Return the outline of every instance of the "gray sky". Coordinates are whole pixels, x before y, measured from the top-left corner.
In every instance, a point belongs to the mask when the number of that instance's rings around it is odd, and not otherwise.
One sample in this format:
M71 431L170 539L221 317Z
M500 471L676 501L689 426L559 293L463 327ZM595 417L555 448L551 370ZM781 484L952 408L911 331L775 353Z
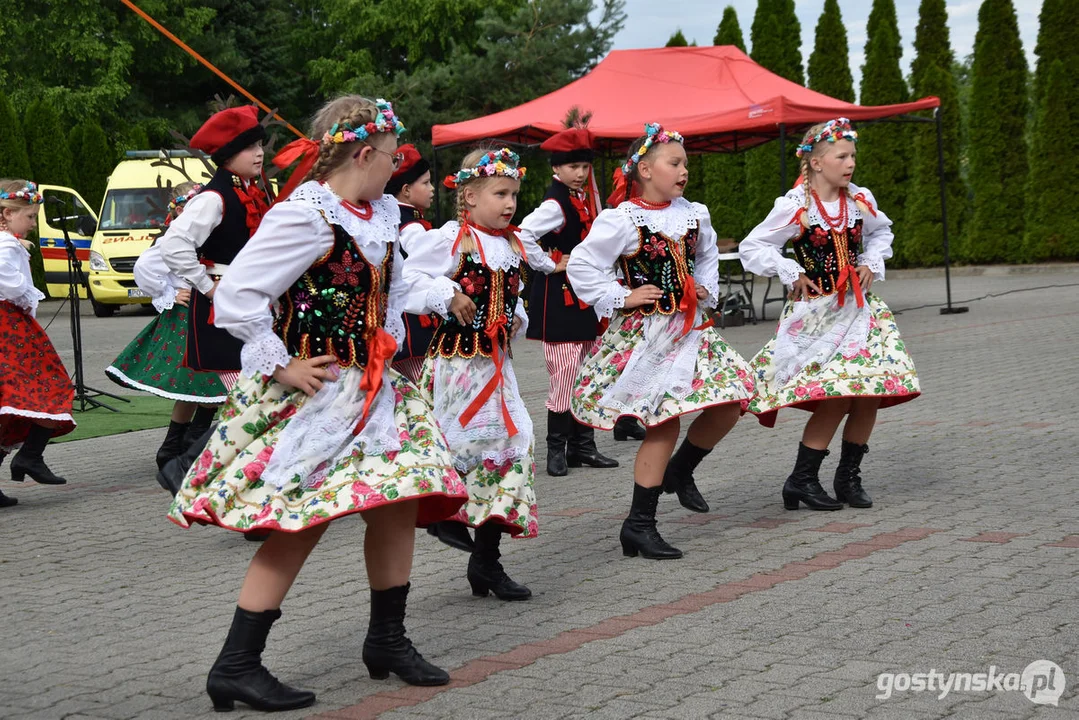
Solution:
M711 44L725 7L731 5L735 6L746 43L750 44L749 33L757 3L756 0L669 0L660 3L653 0L626 0L627 22L615 39L614 49L661 47L677 29L681 29L691 43L695 38L700 45ZM951 43L958 59L972 54L977 25L977 15L982 0L947 0ZM864 59L865 27L872 4L871 0L839 0L844 21L847 27L851 64L857 88ZM1042 0L1012 0L1017 10L1021 36L1029 65L1033 68L1038 21ZM899 28L904 48L903 62L904 74L909 73L909 65L913 58L913 46L919 0L896 0ZM813 48L815 27L825 0L796 0L796 11L801 23L803 55L806 61Z

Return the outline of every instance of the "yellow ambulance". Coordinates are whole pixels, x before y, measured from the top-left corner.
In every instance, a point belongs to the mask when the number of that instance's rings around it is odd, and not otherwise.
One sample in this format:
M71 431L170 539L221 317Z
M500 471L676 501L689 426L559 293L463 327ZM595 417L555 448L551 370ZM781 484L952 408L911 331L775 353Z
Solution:
M133 267L139 256L163 229L173 188L186 181L206 182L212 177L213 167L208 162L185 151L128 151L109 177L105 197L98 217L96 230L89 245L87 274L91 301L95 315L102 317L113 315L122 305L149 303L149 298L136 286L133 276Z

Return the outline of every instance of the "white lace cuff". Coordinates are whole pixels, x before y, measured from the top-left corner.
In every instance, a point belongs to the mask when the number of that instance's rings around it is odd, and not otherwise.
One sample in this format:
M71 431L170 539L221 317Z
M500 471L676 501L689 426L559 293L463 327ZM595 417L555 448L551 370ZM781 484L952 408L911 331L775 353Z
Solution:
M619 285L617 290L613 290L609 292L594 305L594 309L598 317L603 318L611 318L614 314L615 310L624 307L625 298L632 292L627 288Z
M291 358L282 340L271 332L266 332L254 340L244 343L241 352L241 373L248 377L255 378L261 375L272 375L278 367L287 367Z
M45 295L34 287L30 286L19 298L11 301L24 310L28 314L33 316L41 299L45 299Z
M394 338L397 343L398 350L400 350L407 334L401 310L397 308L392 307L387 309L387 317L384 330Z
M805 271L797 262L788 258L782 258L777 266L777 274L781 282L788 287L793 285Z
M859 255L857 260L859 265L866 265L874 274L876 281L884 281L885 277L885 264L883 258L875 254L864 253Z
M427 294L426 305L432 311L437 313L444 318L449 319L449 306L456 292L460 290L460 286L448 278L444 277L438 277L434 282Z
M161 295L152 296L151 302L155 309L160 313L171 309L174 307L177 289L166 283L164 290Z
M708 297L700 302L705 306L714 309L719 306L719 285L718 279L711 282L701 283L700 287L704 288L708 293Z
M543 274L548 275L554 272L556 265L555 261L547 254L543 254L537 258L536 263L533 267L534 270Z

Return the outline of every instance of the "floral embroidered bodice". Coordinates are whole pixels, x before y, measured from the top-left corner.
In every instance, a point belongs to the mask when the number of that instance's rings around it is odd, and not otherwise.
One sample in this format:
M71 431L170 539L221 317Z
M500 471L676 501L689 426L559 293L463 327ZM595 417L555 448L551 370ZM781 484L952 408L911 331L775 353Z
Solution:
M385 257L372 263L357 247L348 233L340 225L333 224L334 244L331 250L312 265L280 298L280 308L274 323L274 330L283 340L290 355L303 359L325 355L334 355L340 367L365 367L368 361L368 342L371 334L386 324L387 304L393 259L393 246L387 243Z
M462 325L452 314L439 327L429 349L429 355L447 357L474 357L478 354L487 357L492 357L494 346L493 338L499 337L501 343L509 333L517 303L521 276L519 266L493 267L484 263L477 253L462 253L452 277L453 281L459 284L462 290L476 305L476 313L473 322L467 326Z
M805 275L821 289L819 294L810 292L812 296L826 296L835 292L838 280L845 267L857 265L857 258L862 252L862 220L860 216L847 226L840 229L835 229L815 221L815 215L809 214L810 225L792 242L796 261L805 269Z
M657 313L668 315L678 312L688 277L693 277L699 229L699 224L675 240L647 226L636 227L639 237L638 248L634 254L620 257L619 262L620 268L628 287L632 289L648 284L654 285L664 292L663 296L655 302L638 307L633 310L648 316Z

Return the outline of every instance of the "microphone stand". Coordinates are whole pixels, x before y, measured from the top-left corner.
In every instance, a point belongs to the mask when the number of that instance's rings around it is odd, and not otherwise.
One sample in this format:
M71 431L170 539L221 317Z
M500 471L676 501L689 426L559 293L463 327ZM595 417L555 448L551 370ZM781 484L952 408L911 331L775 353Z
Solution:
M130 403L129 399L87 386L84 380L80 303L78 287L89 287L74 245L70 238L68 226L69 217L49 219L51 224L59 225L64 237L64 243L68 260L68 274L70 317L75 369L74 376L75 392L74 403L79 411L86 411L88 405L91 409L101 407L114 412L118 410L94 398L103 396Z

